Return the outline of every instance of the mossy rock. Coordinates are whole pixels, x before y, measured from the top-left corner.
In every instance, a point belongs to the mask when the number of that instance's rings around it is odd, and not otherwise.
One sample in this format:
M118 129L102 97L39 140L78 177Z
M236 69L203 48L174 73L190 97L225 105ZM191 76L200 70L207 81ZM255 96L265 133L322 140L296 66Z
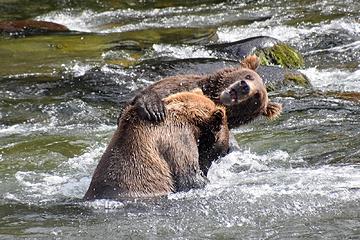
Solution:
M277 65L288 68L303 68L304 66L304 60L301 54L295 49L284 43L278 43L271 47L262 49L259 49L255 51L255 55L257 55L260 59L261 64L264 65Z
M217 44L209 45L206 47L213 51L218 57L225 58L238 61L244 58L249 55L253 54L257 55L260 59L262 65L276 65L288 68L300 68L304 67L304 61L302 55L298 51L287 44L277 39L271 37L263 36L259 36L241 40L236 42Z

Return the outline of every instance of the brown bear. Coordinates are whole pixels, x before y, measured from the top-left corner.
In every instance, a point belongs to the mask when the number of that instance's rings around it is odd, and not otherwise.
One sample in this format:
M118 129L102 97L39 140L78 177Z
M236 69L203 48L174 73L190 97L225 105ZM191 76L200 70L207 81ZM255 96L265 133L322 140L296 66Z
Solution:
M171 95L163 99L167 117L163 122L152 123L139 117L136 106L128 106L124 111L120 119L117 129L114 134L94 173L90 186L84 197L85 201L102 198L109 199L118 199L139 198L159 196L178 191L184 191L194 188L203 188L208 181L200 166L207 163L202 163L199 157L198 145L206 144L206 148L210 155L219 157L227 152L229 143L229 131L227 125L227 120L224 108L217 106L213 101L198 92L183 92Z
M259 116L263 115L269 118L273 118L281 114L282 108L280 104L269 101L267 92L262 79L255 71L259 65L259 59L254 55L246 57L241 63L239 67L222 69L210 75L181 75L164 78L147 87L134 98L130 104L136 106L139 112L140 117L155 122L161 121L165 118L166 114L164 110L164 105L161 99L172 94L183 91L190 91L195 88L200 88L206 96L207 96L217 104L222 104L226 106L229 128L233 128L249 122ZM229 101L229 98L221 95L231 84L233 87L230 98L234 97L233 101ZM232 85L238 81L239 85Z

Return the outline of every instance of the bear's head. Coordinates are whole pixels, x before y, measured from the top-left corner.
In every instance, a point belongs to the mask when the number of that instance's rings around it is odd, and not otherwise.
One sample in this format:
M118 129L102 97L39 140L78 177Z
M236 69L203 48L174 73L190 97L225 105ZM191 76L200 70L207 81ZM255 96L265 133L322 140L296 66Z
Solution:
M210 159L216 159L216 157L227 153L229 146L229 132L225 106L217 105L210 99L204 95L201 89L197 88L189 92L182 92L171 95L163 99L167 109L168 110L177 112L177 119L181 122L190 122L199 129L199 145L206 149L206 154L212 157Z
M231 112L235 113L238 111L244 111L252 109L256 109L255 114L263 115L271 119L273 119L279 116L282 110L281 104L275 103L269 101L267 91L262 79L255 71L259 65L259 59L254 55L245 58L240 64L240 68L234 71L228 73L223 76L223 81L229 84L228 87L223 90L220 95L220 103L231 108Z

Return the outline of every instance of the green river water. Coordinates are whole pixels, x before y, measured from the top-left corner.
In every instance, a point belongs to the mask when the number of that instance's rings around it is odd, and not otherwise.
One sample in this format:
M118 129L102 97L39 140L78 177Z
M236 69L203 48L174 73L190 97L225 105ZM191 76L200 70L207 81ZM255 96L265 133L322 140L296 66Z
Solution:
M356 0L250 1L134 1L0 0L0 21L30 19L50 21L64 25L72 31L62 33L13 36L2 34L0 38L0 239L360 239L360 2ZM287 87L270 93L270 99L284 104L284 111L280 118L271 122L261 119L233 130L241 150L230 153L212 166L209 173L210 182L205 189L173 194L162 200L123 202L103 200L85 203L81 200L90 182L92 174L116 127L116 119L125 102L132 98L136 91L163 77L154 65L150 75L142 64L155 62L160 65L167 59L217 59L212 51L204 47L208 44L230 42L254 36L272 36L289 44L304 54L305 68L299 70L310 78L313 88Z

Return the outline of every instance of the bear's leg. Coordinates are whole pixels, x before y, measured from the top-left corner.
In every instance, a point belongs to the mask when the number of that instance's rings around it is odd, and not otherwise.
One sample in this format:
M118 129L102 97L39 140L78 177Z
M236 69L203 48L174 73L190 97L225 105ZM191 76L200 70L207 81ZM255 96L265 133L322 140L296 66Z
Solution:
M194 188L203 188L208 182L208 180L200 168L199 163L199 158L198 147L195 138L189 134L185 133L181 134L179 138L172 142L165 142L161 143L161 155L163 159L167 162L171 170L172 175L174 184L174 188L175 192L180 191L187 191Z

